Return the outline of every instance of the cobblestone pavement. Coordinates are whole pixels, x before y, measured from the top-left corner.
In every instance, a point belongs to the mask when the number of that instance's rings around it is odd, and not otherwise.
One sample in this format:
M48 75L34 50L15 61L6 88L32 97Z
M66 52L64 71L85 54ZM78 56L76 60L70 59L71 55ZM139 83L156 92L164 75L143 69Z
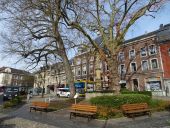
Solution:
M89 123L86 118L79 117L75 118L73 117L70 121L69 117L69 113L66 109L58 111L52 112L36 112L32 111L30 114L29 110L29 106L30 105L26 104L21 107L10 112L5 114L4 113L0 113L0 128L170 128L170 112L161 112L153 113L151 118L147 116L136 117L135 120L133 120L129 118L125 118L111 119L107 121L99 120L91 120Z

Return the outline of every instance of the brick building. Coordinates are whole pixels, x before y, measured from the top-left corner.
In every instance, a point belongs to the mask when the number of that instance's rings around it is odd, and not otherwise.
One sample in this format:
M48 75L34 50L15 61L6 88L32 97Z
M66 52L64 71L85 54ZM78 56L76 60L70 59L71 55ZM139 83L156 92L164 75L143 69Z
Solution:
M122 80L126 81L127 87L128 89L133 90L139 90L137 91L146 90L157 91L164 92L165 90L169 92L167 89L169 89L170 85L170 24L166 24L168 25L160 25L160 28L157 30L147 34L125 41L118 56L119 62L119 66L120 80Z

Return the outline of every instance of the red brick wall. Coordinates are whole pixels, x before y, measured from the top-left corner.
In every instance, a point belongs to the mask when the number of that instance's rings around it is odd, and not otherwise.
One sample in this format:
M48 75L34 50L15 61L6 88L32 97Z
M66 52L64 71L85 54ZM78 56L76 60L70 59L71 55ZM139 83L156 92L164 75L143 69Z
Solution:
M166 43L164 43L160 45L160 48L162 60L164 75L164 78L170 78L170 55L168 51L170 47L170 42Z

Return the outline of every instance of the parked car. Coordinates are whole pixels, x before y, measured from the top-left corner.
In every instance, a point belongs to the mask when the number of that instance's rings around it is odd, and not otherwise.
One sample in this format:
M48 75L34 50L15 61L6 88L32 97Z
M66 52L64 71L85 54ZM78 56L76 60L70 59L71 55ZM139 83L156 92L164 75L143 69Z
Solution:
M9 100L14 98L18 96L19 96L19 90L16 88L6 88L3 94L3 100L6 101L4 100Z
M60 97L70 97L70 92L69 88L58 88L57 92L57 96Z

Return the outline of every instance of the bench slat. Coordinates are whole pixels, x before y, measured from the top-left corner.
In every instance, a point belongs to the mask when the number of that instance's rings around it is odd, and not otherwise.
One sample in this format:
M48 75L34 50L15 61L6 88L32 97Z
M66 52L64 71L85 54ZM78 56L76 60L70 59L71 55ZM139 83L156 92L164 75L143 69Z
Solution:
M30 113L32 108L33 109L36 111L37 109L40 110L46 109L46 111L49 106L49 103L37 101L33 101L35 102L32 102L30 108Z
M77 104L73 104L70 109L70 118L71 120L71 115L74 114L86 115L88 118L89 121L89 115L92 119L92 116L96 115L97 111L97 107L95 106L87 105Z
M147 103L138 103L134 104L126 104L122 105L122 109L123 113L127 115L130 114L131 114L146 113L150 115L151 113L151 108L150 110Z

